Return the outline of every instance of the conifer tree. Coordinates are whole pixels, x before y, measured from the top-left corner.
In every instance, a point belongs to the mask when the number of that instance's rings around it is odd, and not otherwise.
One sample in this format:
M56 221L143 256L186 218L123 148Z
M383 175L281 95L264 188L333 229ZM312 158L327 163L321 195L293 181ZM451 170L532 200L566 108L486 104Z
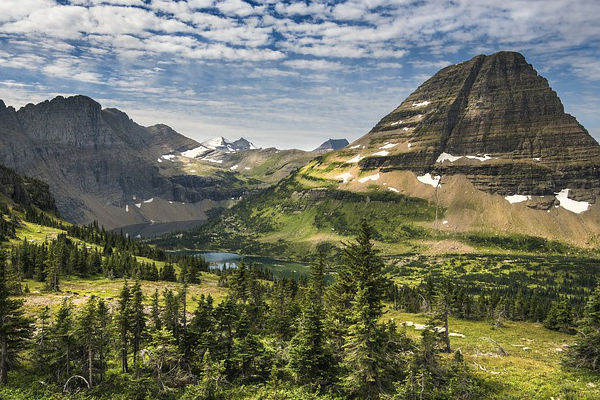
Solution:
M138 362L138 357L145 334L146 326L146 316L144 312L144 306L143 304L144 298L139 281L136 281L131 291L131 314L132 318L131 323L131 340L134 366L137 368Z
M52 326L51 331L53 346L52 362L54 372L55 370L57 381L63 378L67 379L71 373L71 365L73 361L72 355L75 345L75 341L73 335L73 320L72 316L73 308L72 304L69 298L64 298L55 316L55 320Z
M104 376L107 366L107 356L110 348L111 340L111 334L110 330L111 316L105 302L101 299L99 299L97 307L97 327L98 363L100 382L104 382Z
M117 316L117 327L119 339L119 348L122 373L128 373L128 358L130 338L130 329L132 316L131 305L131 293L127 282L125 281L119 297Z
M6 261L5 254L2 250L0 253L0 384L6 385L8 380L8 370L16 365L18 360L18 354L24 349L32 335L32 323L30 319L25 316L23 309L23 300L11 299L6 280Z
M46 290L56 292L60 291L59 280L60 271L61 257L58 246L52 246L48 254L48 258L46 262L46 266L44 274L46 281Z
M588 301L585 306L582 320L578 323L578 330L579 334L577 342L569 348L568 357L567 361L569 364L590 369L594 371L600 371L600 282L594 291L590 296Z
M288 366L295 377L296 381L302 384L309 384L316 388L326 385L330 380L334 362L330 350L327 346L324 328L323 296L324 292L324 264L323 259L319 257L319 262L314 266L311 272L311 278L305 301L302 308L302 313L298 332L290 343L290 350Z
M386 366L386 359L383 328L379 323L379 319L382 315L383 306L382 302L387 281L383 274L383 263L372 243L372 228L363 219L356 243L347 244L344 250L346 263L356 284L356 291L353 297L350 315L351 324L348 328L343 347L344 353L344 364L347 374L344 380L344 385L351 395L363 399L376 399L384 390L384 384L381 377Z
M554 301L544 320L543 324L547 329L554 330L570 334L575 333L572 311L567 297Z
M155 291L152 297L151 304L151 317L153 324L153 328L156 330L160 330L162 326L160 314L159 296L158 289L155 289Z
M98 345L98 337L97 339L98 327L97 310L98 304L96 296L91 296L83 308L78 318L76 330L76 335L78 343L82 348L84 356L86 362L84 363L87 367L87 375L88 383L91 388L94 384L94 366L95 352Z

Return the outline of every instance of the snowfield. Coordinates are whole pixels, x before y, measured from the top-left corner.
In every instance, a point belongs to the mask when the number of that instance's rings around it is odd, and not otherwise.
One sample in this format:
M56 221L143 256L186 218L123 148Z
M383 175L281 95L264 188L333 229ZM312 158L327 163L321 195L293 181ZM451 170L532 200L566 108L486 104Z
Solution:
M344 184L348 182L352 179L353 175L351 173L348 172L344 173L343 173L335 177L338 179L342 179Z
M480 161L486 161L495 158L485 153L483 157L479 156L467 155L468 156L464 156L469 159L474 159Z
M511 204L513 204L523 202L529 200L531 200L531 196L529 195L522 195L514 194L516 195L505 196L505 199Z
M441 163L445 161L455 162L463 157L473 160L477 160L482 162L490 160L494 158L487 154L485 154L482 156L471 155L461 156L455 156L451 154L444 152L442 152L438 157L436 161L436 162Z
M182 152L181 155L188 158L195 158L205 153L211 149L206 148L208 147L202 146L201 146Z
M380 178L380 174L378 173L373 175L367 176L359 179L357 180L361 183L364 183L368 181L376 181Z
M393 148L399 144L395 143L397 144L387 143L389 144L385 144L384 146L378 148L384 150Z
M399 193L399 190L393 187L388 187L388 190L396 193Z
M440 184L441 177L439 175L433 176L429 173L427 173L421 176L417 176L417 179L422 183L433 186L435 188L437 188Z
M349 149L356 149L360 147L362 145L356 145L349 147Z
M581 201L576 201L568 198L568 194L571 189L564 189L557 193L556 194L556 199L560 202L560 206L572 212L579 214L584 212L588 210L590 206L589 202Z
M236 165L235 165L231 167L230 166L230 170L235 171L238 167L237 163Z
M389 151L384 150L382 151L376 152L371 155L375 156L385 156L389 155Z
M347 160L346 163L358 163L361 159L365 158L360 155L357 155L351 159Z
M463 157L461 156L454 156L448 153L444 152L442 152L438 157L436 161L436 162L441 163L445 162L443 161L448 161L453 162L458 160Z
M412 104L413 107L423 107L428 105L432 102L428 101L423 101L421 102L417 102Z

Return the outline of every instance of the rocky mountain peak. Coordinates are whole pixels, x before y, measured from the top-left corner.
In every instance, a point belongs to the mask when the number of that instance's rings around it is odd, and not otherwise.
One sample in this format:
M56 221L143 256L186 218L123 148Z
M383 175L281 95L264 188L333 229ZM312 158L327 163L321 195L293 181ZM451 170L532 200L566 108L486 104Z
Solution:
M561 101L545 79L528 63L523 55L513 52L500 52L488 56L480 55L465 62L444 68L420 86L398 107L380 121L360 142L366 148L361 152L359 165L364 169L382 168L386 170L407 169L418 173L457 174L466 175L482 190L503 194L547 195L558 192L567 187L572 188L575 196L591 197L600 191L600 146L576 120L573 116L565 113ZM583 189L594 188L585 195Z
M317 152L325 152L342 149L342 148L346 147L349 143L347 139L332 139L330 138L314 150L312 151Z

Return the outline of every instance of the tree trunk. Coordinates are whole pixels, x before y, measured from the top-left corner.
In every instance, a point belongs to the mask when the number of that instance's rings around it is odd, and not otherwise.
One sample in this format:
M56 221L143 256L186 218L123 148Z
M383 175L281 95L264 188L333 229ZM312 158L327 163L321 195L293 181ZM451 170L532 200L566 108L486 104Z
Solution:
M122 348L121 350L122 366L122 373L126 373L128 372L127 357L127 350L126 348Z
M445 324L444 339L444 340L446 347L445 351L448 353L452 352L451 351L451 348L449 336L449 330L448 313L445 313L444 324Z
M0 336L1 346L0 352L1 350L0 361L0 384L5 385L7 384L7 339L5 334Z
M89 381L88 383L91 388L93 385L93 360L92 347L90 343L88 346L88 365Z

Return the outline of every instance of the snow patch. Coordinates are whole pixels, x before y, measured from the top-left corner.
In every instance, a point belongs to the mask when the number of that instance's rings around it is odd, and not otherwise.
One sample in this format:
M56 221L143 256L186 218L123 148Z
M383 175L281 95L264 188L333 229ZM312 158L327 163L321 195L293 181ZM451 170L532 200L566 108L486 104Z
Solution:
M129 207L127 204L125 207L125 211L128 212L129 212Z
M442 152L438 157L436 161L436 162L441 163L445 162L443 161L448 161L453 162L458 160L463 157L461 156L454 156L448 153L444 152Z
M536 157L532 159L536 161L541 161L541 158L540 157Z
M145 203L149 203L153 202L154 198L151 198L147 200L142 201Z
M413 107L421 107L429 105L432 102L428 101L423 101L421 102L417 102L412 104Z
M568 198L568 194L571 189L564 189L557 193L556 194L556 199L560 202L560 206L572 212L579 214L583 212L587 211L590 205L588 202L582 201L576 201Z
M384 150L382 151L376 152L371 155L375 156L385 156L389 155L389 151Z
M350 181L353 176L351 173L348 172L344 173L343 173L335 177L338 179L342 179L343 181L343 183L348 183L346 182Z
M192 169L188 172L192 173L196 173L196 170L194 169Z
M407 131L410 129L406 127L405 128L404 126L403 131Z
M393 187L388 187L388 190L396 193L399 193L399 190Z
M449 332L448 336L453 337L457 337L464 338L467 337L463 334L454 332Z
M358 163L361 159L365 158L360 155L357 155L351 159L347 160L346 163Z
M236 165L232 166L230 169L230 170L235 171L238 167L237 163Z
M188 158L195 158L211 150L204 146L198 146L198 147L182 152L181 155Z
M243 168L246 170L250 170L252 168L248 167Z
M362 145L356 145L349 147L349 149L356 149L360 147Z
M447 225L448 223L447 219L446 221L445 219L442 223L443 225Z
M467 155L468 156L464 156L469 159L474 159L483 162L495 158L485 153L483 157L479 156Z
M398 125L403 123L403 121L401 120L393 122L389 125L392 126Z
M531 196L529 195L522 195L514 194L516 195L505 196L505 199L511 204L513 204L523 202L529 200L531 200Z
M162 163L162 159L160 158L158 158L157 161L158 163Z
M413 146L411 145L413 144L409 143L407 144L408 148L411 148Z
M417 179L421 182L425 184L430 185L436 188L440 185L440 181L441 177L439 175L433 176L429 173L427 173L421 176L417 176Z
M137 208L141 208L142 203L135 203L135 205Z
M389 144L385 144L384 146L378 148L384 150L393 148L399 144L395 143L397 144L387 143Z
M378 173L373 175L367 176L359 179L357 180L361 183L364 183L368 181L376 181L380 178L380 174Z
M166 160L172 161L176 156L171 154L166 154L168 155L163 155L160 157Z

